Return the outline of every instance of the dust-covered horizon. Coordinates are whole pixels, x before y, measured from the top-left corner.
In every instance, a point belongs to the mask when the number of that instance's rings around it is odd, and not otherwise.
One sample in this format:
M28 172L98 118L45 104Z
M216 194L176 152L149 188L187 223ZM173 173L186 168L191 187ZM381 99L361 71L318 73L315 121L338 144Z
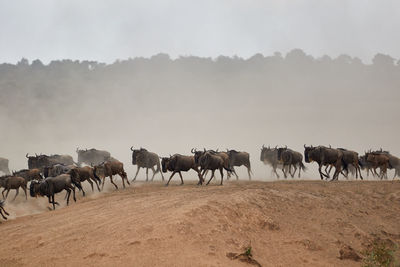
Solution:
M221 56L215 59L191 56L172 59L166 54L159 54L149 58L137 58L117 61L111 64L88 61L56 60L46 65L38 60L31 62L24 59L16 64L0 64L0 122L3 127L0 136L2 142L0 157L10 158L10 169L16 170L28 167L25 153L68 154L77 159L76 148L94 148L107 150L116 158L124 162L130 179L136 169L131 164L131 146L146 148L162 156L176 153L190 154L190 148L235 149L249 152L255 178L270 179L270 170L259 161L261 145L285 145L303 153L303 144L326 145L351 149L363 154L364 150L384 148L396 155L400 155L398 112L400 77L400 67L397 61L389 55L377 54L372 60L372 64L364 64L359 58L344 55L334 58L327 56L315 58L296 48L285 55L278 53L270 55L257 54L247 59ZM307 164L309 171L306 177L313 176L316 166ZM239 168L241 179L247 179L244 168ZM142 170L139 178L143 179L146 173Z

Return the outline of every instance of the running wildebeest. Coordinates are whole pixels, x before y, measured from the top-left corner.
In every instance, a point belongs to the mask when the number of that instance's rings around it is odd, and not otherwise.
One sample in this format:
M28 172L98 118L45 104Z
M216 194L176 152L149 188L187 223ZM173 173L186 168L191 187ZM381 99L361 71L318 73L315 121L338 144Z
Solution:
M280 178L277 172L277 168L282 169L283 165L281 161L279 160L278 159L278 153L277 146L274 148L266 147L263 145L261 149L261 152L260 159L264 164L269 165L272 167L272 172L276 175L278 179Z
M10 174L9 167L9 160L5 158L0 157L0 171L7 175Z
M231 175L231 173L233 173L232 169L230 167L229 156L227 152L215 150L206 150L205 147L203 151L197 151L196 149L192 148L191 153L193 153L195 158L195 159L200 157L203 154L207 152L208 152L214 155L221 157L222 161L223 159L223 164L224 168L227 172L227 178L229 179ZM202 177L204 180L209 170L206 170Z
M5 215L9 216L9 212L8 214L4 208L4 204L5 202L1 200L0 201L0 214L3 218L3 219L7 220L7 217Z
M32 180L42 180L43 178L41 174L39 169L35 168L36 169L24 169L13 173L14 176L18 176L22 177L28 182Z
M50 177L54 177L58 176L62 174L67 174L72 169L77 167L74 165L55 164L53 165L44 167L43 170L43 174L45 178Z
M251 173L252 173L251 169L250 158L249 153L245 152L239 152L235 150L228 150L227 148L227 152L229 159L229 167L235 175L237 180L238 180L238 176L234 168L236 166L244 166L246 167L248 172L249 180L251 180Z
M111 159L111 155L110 152L103 150L98 150L93 148L91 149L80 150L77 147L76 152L78 155L78 160L77 165L80 166L84 163L90 165L90 166L95 165L97 165L103 162L107 161Z
M31 197L35 197L38 195L43 196L47 196L49 203L53 205L53 210L55 210L55 205L59 205L59 203L55 201L54 195L64 190L68 191L67 192L67 205L69 205L69 200L72 189L73 194L73 198L76 203L75 188L72 180L70 175L66 174L63 174L55 177L49 177L41 181L33 180L30 185L30 193ZM80 184L74 184L76 186L79 188Z
M42 173L45 166L46 167L52 166L56 164L71 165L75 165L75 162L74 162L72 157L68 155L57 155L57 154L49 156L45 155L42 155L28 156L28 152L25 157L28 158L28 168L31 169L37 168L41 170Z
M192 149L192 151L195 155L194 156L196 164L198 164L201 168L201 172L202 170L201 176L204 177L205 172L209 169L212 173L211 177L209 180L206 185L208 185L214 177L215 173L215 170L219 169L221 176L221 181L220 185L223 185L223 169L231 173L231 169L225 167L224 159L221 157L210 151L197 151Z
M355 173L357 179L358 177L358 172L359 174L361 179L363 179L361 172L359 157L357 152L349 150L342 148L337 148L342 151L343 155L343 161L346 162L347 166L353 166L355 169ZM348 176L348 169L346 170L347 174L347 175L344 176Z
M325 147L326 146L320 146L314 147L312 146L308 147L304 145L305 150L304 153L306 163L310 163L315 160L319 166L318 170L322 181L324 177L329 177L328 175L323 173L321 169L323 165L324 166L332 164L335 168L335 172L331 181L337 180L338 176L342 169L347 170L347 163L343 159L343 152L337 149Z
M184 184L181 172L183 171L186 172L192 169L197 172L199 179L199 183L197 183L201 185L203 183L203 179L200 172L199 165L195 163L195 161L194 156L187 156L178 154L174 154L174 155L169 157L165 157L161 159L162 170L165 174L167 171L171 171L172 173L166 185L167 186L168 186L170 181L175 174L178 173L180 177L181 181L181 185L183 185Z
M101 180L95 177L93 172L93 168L92 168L88 166L83 166L85 167L77 167L70 170L69 170L68 174L70 174L71 178L75 183L79 183L80 184L85 181L87 181L90 185L92 189L92 193L94 190L93 183L94 181L100 193L100 189L99 185L101 182ZM85 196L85 192L82 187L82 191L84 197Z
M4 188L2 192L3 199L7 199L9 192L11 189L15 189L16 190L16 194L13 200L15 200L17 196L19 193L19 188L21 187L25 193L25 195L27 200L27 195L26 191L27 187L27 182L23 177L15 176L2 176L4 177L0 177L0 188L2 187ZM5 191L7 190L6 196L4 198L4 191Z
M382 179L385 177L387 178L387 169L390 167L389 156L379 151L374 151L376 152L366 152L365 155L366 160L371 166L373 171L376 175ZM376 170L379 166L380 170L381 169L380 174L379 176Z
M303 158L302 154L296 151L287 148L287 146L284 148L278 148L278 154L277 156L278 160L282 162L282 172L284 173L284 177L287 178L287 173L286 175L285 167L287 167L288 171L292 178L293 178L297 170L298 167L299 170L298 175L299 179L301 174L300 175L301 170L305 171L306 169L303 163ZM292 175L291 170L292 165L294 167L294 171Z
M162 172L161 169L159 156L156 153L150 152L143 148L137 149L133 149L133 147L131 147L132 155L132 165L137 165L137 171L134 178L133 178L132 182L135 181L139 172L140 168L146 168L146 181L148 181L148 172L149 168L153 171L153 175L151 179L152 182L156 173L160 172L163 181L164 181L164 177ZM154 169L154 166L158 167L156 168L158 169Z
M113 160L111 161L107 161L93 167L93 173L96 179L103 179L102 185L102 189L103 189L106 177L110 177L110 180L117 190L118 186L114 183L113 178L112 176L118 174L122 179L123 186L125 189L125 179L129 186L130 184L128 180L126 172L125 172L123 167L123 163L117 160Z

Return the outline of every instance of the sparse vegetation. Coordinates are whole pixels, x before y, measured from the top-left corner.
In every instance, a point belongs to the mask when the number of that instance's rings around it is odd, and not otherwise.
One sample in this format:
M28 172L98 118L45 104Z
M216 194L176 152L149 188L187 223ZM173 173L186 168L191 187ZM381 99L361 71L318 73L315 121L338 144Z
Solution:
M363 264L362 266L367 267L371 267L386 266L384 267L400 266L400 265L396 260L394 254L397 248L396 246L391 246L381 240L375 240L368 249L363 252L364 257Z

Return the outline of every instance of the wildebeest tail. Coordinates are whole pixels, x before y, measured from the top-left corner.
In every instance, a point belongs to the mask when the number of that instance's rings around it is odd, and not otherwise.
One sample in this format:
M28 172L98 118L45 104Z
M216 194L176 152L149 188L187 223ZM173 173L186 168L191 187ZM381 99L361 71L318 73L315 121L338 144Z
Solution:
M72 184L73 184L80 190L82 190L82 187L80 181L79 181L75 179L71 179Z
M226 166L222 167L227 171L229 172L233 172L233 170L228 167L224 167Z

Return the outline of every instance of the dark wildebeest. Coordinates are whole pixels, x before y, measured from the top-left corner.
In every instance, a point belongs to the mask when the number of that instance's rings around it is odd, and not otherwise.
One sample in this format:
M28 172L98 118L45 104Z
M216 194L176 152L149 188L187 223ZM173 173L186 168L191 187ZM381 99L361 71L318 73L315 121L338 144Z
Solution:
M27 182L23 177L15 176L2 176L4 177L0 177L0 188L2 187L4 188L2 192L3 199L7 199L9 192L11 189L15 189L16 190L16 194L13 200L15 200L17 196L19 193L19 188L21 187L25 193L26 198L27 200L26 188L27 190ZM5 191L7 190L6 196L4 198L4 191Z
M57 164L70 165L74 165L75 163L72 157L68 155L53 155L49 156L45 155L27 156L29 155L27 153L26 156L28 159L28 168L31 169L37 168L41 170L42 173L44 168L44 167L48 167Z
M197 151L197 149L192 148L191 153L193 153L196 160L197 157L197 159L203 154L207 152L208 152L214 155L221 157L223 161L224 168L227 172L227 178L229 179L233 171L231 171L229 160L229 156L227 152L215 150L206 150L205 147L203 151ZM204 180L208 172L208 170L206 170L202 177Z
M277 168L280 168L280 170L283 166L282 162L279 160L278 159L278 152L277 147L274 148L266 147L263 145L261 149L261 152L260 159L264 164L269 165L272 167L272 172L276 175L278 179L280 178L277 172Z
M42 180L43 178L41 174L39 169L35 168L36 169L24 169L13 173L14 176L18 176L22 177L28 182L32 180Z
M103 162L107 161L111 159L111 155L110 152L103 150L98 150L93 148L91 149L79 150L79 148L77 148L76 152L78 155L78 160L77 164L79 167L83 163L90 165L97 165Z
M308 147L304 145L305 150L304 153L306 163L310 163L315 160L319 166L318 170L320 174L321 180L323 180L323 177L330 177L326 174L322 173L321 166L332 165L335 167L335 172L331 181L338 179L338 176L342 169L347 170L347 165L343 158L343 152L340 150L323 146L319 146L315 147L312 146Z
M156 173L160 172L160 173L164 182L164 177L161 170L160 161L159 157L156 153L150 152L143 148L137 149L133 149L133 147L131 147L132 155L132 163L133 165L137 165L137 171L134 178L133 178L132 182L135 181L139 172L140 168L146 168L146 181L148 181L148 172L149 168L153 171L153 175L151 179L152 182ZM154 166L157 166L157 169L154 169Z
M53 210L55 210L55 205L59 205L59 203L55 201L54 195L64 190L68 191L67 192L67 205L69 204L69 200L72 189L73 194L73 198L76 203L75 188L72 180L70 175L66 174L63 174L55 177L49 177L41 181L33 180L30 185L30 193L31 197L35 197L38 195L43 196L47 196L49 203L53 205ZM78 184L74 184L76 186L79 188L81 186Z
M99 185L101 182L101 180L95 177L93 172L93 168L92 168L88 166L83 166L85 167L77 167L69 170L68 174L71 176L72 181L73 181L80 184L85 181L87 181L90 185L92 189L92 193L94 190L93 183L94 181L100 193L100 189ZM85 196L85 192L82 187L82 191L84 197Z
M246 167L248 172L249 180L251 180L251 173L252 173L251 169L250 158L249 153L245 152L239 152L235 150L228 150L227 148L227 152L229 159L229 167L235 175L238 181L238 176L234 168L236 166L244 166Z
M175 174L178 173L180 177L181 181L181 185L183 185L184 184L183 179L181 173L182 171L186 172L190 170L191 169L195 170L198 174L199 179L199 183L197 183L201 185L203 183L203 179L200 172L199 165L195 163L195 161L194 156L187 156L178 154L174 154L174 155L169 157L165 157L161 159L162 170L165 174L167 171L171 171L172 173L166 185L167 186L168 186L170 181Z
M373 172L373 167L371 163L367 161L366 156L364 155L359 157L359 164L362 170L366 170L367 172L367 177L369 177L369 173L371 172L372 176L375 177L374 170Z
M43 174L45 178L50 177L54 177L58 176L62 174L67 174L72 169L77 167L74 165L55 164L53 165L44 167L43 170Z
M359 174L361 179L363 179L361 172L359 157L357 152L349 150L342 148L337 148L342 151L343 155L343 161L346 162L347 166L353 166L355 169L355 173L357 179L358 177L358 172ZM348 174L348 169L346 170L347 174L346 177Z
M219 169L220 170L221 178L221 184L219 185L223 185L223 169L225 168L227 172L231 172L230 168L226 168L224 163L224 159L220 156L219 156L212 152L208 151L202 152L198 151L194 151L195 155L194 156L196 164L200 165L202 171L201 176L204 177L205 172L209 169L212 173L211 177L209 180L206 185L208 185L214 177L215 173L215 170Z
M300 179L301 171L301 170L305 171L306 169L303 163L303 158L302 154L296 151L289 149L287 147L283 148L278 148L278 153L277 157L280 162L282 162L282 172L284 173L284 177L287 178L287 174L284 167L288 167L288 171L292 178L293 178L297 170L298 167L299 169L298 176ZM292 165L294 167L294 171L292 175L291 170Z
M9 216L9 213L6 212L4 208L4 201L0 200L0 214L3 218L3 219L7 220L7 217L5 215Z
M96 179L103 179L102 185L102 189L103 189L106 177L110 177L110 180L117 190L118 186L114 183L113 178L112 176L118 174L122 179L123 186L125 189L125 179L129 186L130 184L128 180L126 172L125 172L123 167L123 163L117 160L112 160L114 161L107 161L93 167L93 173Z
M7 175L10 174L9 167L9 160L5 158L0 157L0 171Z
M376 175L382 179L385 177L387 178L387 169L392 166L390 166L389 157L388 155L379 151L374 151L376 152L366 152L365 155L366 160L371 166L373 171ZM379 166L380 170L380 176L376 171L376 170Z

